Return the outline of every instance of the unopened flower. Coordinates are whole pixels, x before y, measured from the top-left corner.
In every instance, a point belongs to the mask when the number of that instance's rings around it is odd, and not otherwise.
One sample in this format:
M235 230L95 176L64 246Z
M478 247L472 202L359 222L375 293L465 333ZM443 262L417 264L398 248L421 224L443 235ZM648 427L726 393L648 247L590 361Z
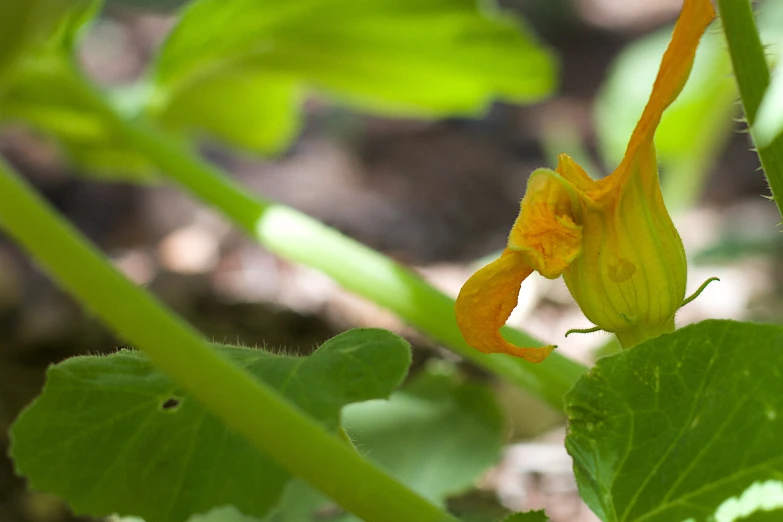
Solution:
M463 286L456 304L457 322L468 344L485 353L507 353L534 362L542 361L555 347L525 348L509 344L498 331L516 305L520 285L534 270L549 278L563 277L570 292L586 316L600 329L615 333L623 346L628 347L674 329L674 314L682 306L685 294L687 265L682 241L664 205L659 183L653 138L663 112L680 93L689 75L700 37L716 14L709 0L686 0L666 51L648 103L632 135L623 160L612 174L595 182L566 154L561 155L556 170L538 169L530 177L519 215L510 233L507 247L500 258L476 272Z

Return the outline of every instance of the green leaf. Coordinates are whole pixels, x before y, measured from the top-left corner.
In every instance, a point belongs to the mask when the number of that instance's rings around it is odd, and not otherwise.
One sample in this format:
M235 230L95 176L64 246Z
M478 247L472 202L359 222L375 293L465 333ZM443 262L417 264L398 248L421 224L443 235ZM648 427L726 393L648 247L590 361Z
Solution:
M505 518L503 522L546 522L550 520L542 509L538 511L533 511L522 513L516 513Z
M554 70L552 59L516 20L497 11L480 11L475 0L302 0L294 3L278 0L259 2L252 0L198 0L190 5L161 50L156 70L155 93L149 110L172 128L196 127L233 143L268 150L282 147L290 138L300 117L298 104L289 103L305 87L326 92L340 100L367 110L392 115L438 116L446 114L476 114L484 110L493 97L514 102L535 101L552 91ZM233 111L221 115L219 109L204 106L226 100L250 109L248 114ZM226 132L235 126L260 130L254 140L236 141L236 132ZM286 100L267 122L262 109L274 106L279 96ZM201 114L203 121L180 117L190 109ZM283 122L275 135L275 122Z
M138 352L124 351L105 357L76 357L50 368L43 394L20 416L12 428L12 454L19 472L27 476L32 487L64 497L77 513L101 516L113 513L138 516L149 522L177 522L219 506L232 505L245 514L262 517L276 502L290 477L179 390L171 380L151 366L147 358ZM354 330L331 339L309 357L287 357L239 347L222 347L223 354L274 388L331 430L337 430L341 407L347 403L385 397L403 379L410 361L409 347L403 339L383 330Z
M698 195L717 155L731 135L737 94L724 41L715 33L707 33L701 41L690 78L679 97L664 114L655 136L656 151L663 171L663 190L668 206L687 207ZM666 28L629 45L615 61L596 101L595 114L600 148L606 163L611 166L618 165L623 156L632 132L646 104L664 52L671 35L671 28Z
M298 108L302 98L299 85L291 79L250 71L227 71L224 75L206 77L196 89L186 89L173 99L166 108L165 121L168 125L177 128L187 128L216 136L237 146L270 154L283 150L298 134L300 126Z
M767 508L757 491L782 491L783 457L783 350L783 327L726 321L706 321L644 343L628 351L599 360L594 369L580 379L565 399L570 426L565 445L572 456L581 496L601 519L608 522L648 522L736 520L722 516L737 502L754 510ZM773 508L783 506L783 495L761 495Z
M353 404L344 409L343 425L359 451L383 467L393 476L421 495L440 505L444 505L446 498L472 488L480 475L499 460L504 438L504 420L491 390L484 385L462 381L452 367L440 366L436 369L432 366L416 377L387 401L369 401L359 404ZM328 505L328 500L300 482L291 485L278 511L266 522L297 522L305 519L314 509ZM359 520L351 515L344 515L334 521L346 522Z

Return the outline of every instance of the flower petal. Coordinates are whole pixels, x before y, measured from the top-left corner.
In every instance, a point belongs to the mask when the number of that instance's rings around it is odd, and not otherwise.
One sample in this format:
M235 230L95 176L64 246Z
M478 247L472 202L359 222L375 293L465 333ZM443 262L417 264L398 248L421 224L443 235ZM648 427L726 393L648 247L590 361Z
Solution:
M638 123L635 128L623 159L614 174L598 182L605 188L621 186L633 173L632 165L639 149L651 147L654 134L660 122L663 112L676 98L684 86L690 73L699 41L706 28L715 17L715 12L710 0L684 0L683 8L675 26L671 40L664 56L648 102Z
M527 264L545 277L552 279L559 277L562 272L581 252L582 228L575 213L580 207L577 193L572 184L554 171L544 168L535 170L530 176L519 214L509 236L508 248L523 255Z
M517 303L519 290L522 283L533 271L527 264L521 254L507 249L500 258L476 272L463 286L457 299L455 309L457 323L468 345L484 353L503 353L523 358L530 362L539 362L545 359L555 347L550 345L538 348L530 348L518 347L506 341L498 331L505 323Z
M556 168L556 172L582 192L587 193L595 189L596 182L585 172L583 168L579 165L567 154L561 153L558 157L558 164Z

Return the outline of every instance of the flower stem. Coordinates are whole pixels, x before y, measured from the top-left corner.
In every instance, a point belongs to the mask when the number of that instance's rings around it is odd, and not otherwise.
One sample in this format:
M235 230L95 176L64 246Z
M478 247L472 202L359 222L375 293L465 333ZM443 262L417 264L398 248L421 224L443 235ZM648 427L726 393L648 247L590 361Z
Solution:
M770 82L770 74L763 47L753 16L752 6L749 0L718 0L721 21L726 38L739 91L748 124L752 130L757 113L765 92ZM766 146L757 148L757 153L766 176L774 199L783 217L783 135L780 135Z
M674 318L662 324L650 327L639 327L622 331L615 332L615 336L623 349L629 349L645 341L659 336L665 333L670 333L675 331L675 327Z
M113 129L125 136L136 150L147 157L164 174L194 196L217 209L259 243L277 255L323 272L346 289L387 309L456 353L478 365L506 379L558 409L562 409L563 397L586 369L583 365L565 357L552 353L545 362L535 364L503 355L485 355L467 346L456 324L453 300L429 284L418 275L388 258L312 218L291 208L252 194L231 180L228 174L203 159L167 134L156 129L144 121L127 119L115 110L85 81L74 71L74 85L84 100L89 102ZM516 329L504 328L504 335L512 343L525 346L545 345Z
M94 247L66 222L4 163L0 160L0 225L61 285L120 335L147 353L154 364L203 404L213 413L290 473L304 479L364 520L383 522L413 521L420 522L457 522L454 518L383 472L360 456L353 448L328 432L266 385L218 354L186 323L145 292L123 277Z
M454 311L454 300L433 287L413 272L388 258L312 218L289 207L261 199L238 186L218 169L172 143L166 136L149 128L137 124L126 126L126 132L138 150L146 154L163 172L205 203L215 206L232 221L269 250L285 258L314 268L326 274L345 288L389 310L460 355L493 372L508 379L556 408L562 408L562 398L584 371L583 365L553 353L544 363L535 364L501 355L485 355L467 345L457 327ZM506 328L503 334L513 343L526 346L544 344L519 331Z

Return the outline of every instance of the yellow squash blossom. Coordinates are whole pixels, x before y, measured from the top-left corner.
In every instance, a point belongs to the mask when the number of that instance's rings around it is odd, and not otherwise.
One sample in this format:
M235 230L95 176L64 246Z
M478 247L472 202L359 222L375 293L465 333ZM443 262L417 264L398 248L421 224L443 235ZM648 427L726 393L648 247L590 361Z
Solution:
M585 315L599 328L616 334L622 345L627 347L674 329L674 315L683 303L686 284L686 257L681 239L664 205L659 183L653 138L663 112L680 93L688 77L700 37L715 15L710 0L685 0L647 105L632 135L623 160L612 174L595 182L566 154L561 155L556 170L538 169L530 177L519 215L510 233L507 247L500 258L477 272L463 286L456 304L456 320L468 344L484 353L507 353L534 362L542 361L555 347L526 348L514 346L504 339L499 331L516 305L520 285L534 270L549 278L563 276L569 290Z

